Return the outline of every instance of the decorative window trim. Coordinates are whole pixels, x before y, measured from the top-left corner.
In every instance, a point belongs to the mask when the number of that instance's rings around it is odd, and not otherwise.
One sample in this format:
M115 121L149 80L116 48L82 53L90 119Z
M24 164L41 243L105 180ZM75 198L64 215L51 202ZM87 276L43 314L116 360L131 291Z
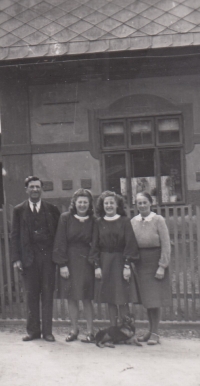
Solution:
M170 206L185 203L185 189L184 166L184 155L182 118L181 114L165 114L159 115L158 113L155 117L151 116L147 117L153 124L153 129L155 133L153 135L153 143L147 144L131 145L130 136L130 121L134 119L129 117L125 119L108 119L100 121L100 133L101 141L102 165L103 189L111 189L107 186L106 161L106 156L120 155L124 155L125 158L123 162L125 166L126 174L126 178L127 201L131 208L134 204L132 194L132 184L131 180L133 179L131 171L131 158L133 155L134 151L138 151L142 150L144 151L152 149L155 158L154 175L156 178L157 204L160 205ZM181 199L178 201L173 201L172 192L169 197L169 201L162 201L163 197L161 181L161 168L160 161L161 153L165 151L170 151L179 152L180 162L180 179ZM102 138L102 129L104 122L108 123L117 122L125 122L125 139L126 149L124 143L121 145L111 147L104 146L104 142ZM168 119L178 119L179 123L179 130L180 142L169 142L159 143L158 136L158 121L160 117ZM138 115L136 119L140 120ZM142 116L141 121L145 119ZM171 175L169 175L170 180L171 182ZM147 175L146 178L150 178Z

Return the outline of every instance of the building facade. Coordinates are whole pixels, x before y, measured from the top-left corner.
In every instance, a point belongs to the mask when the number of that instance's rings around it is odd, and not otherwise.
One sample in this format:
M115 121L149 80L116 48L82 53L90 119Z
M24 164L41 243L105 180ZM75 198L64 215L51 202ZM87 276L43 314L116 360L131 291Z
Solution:
M4 0L0 16L1 47L0 52L2 155L4 197L8 210L25 198L23 182L27 175L38 175L44 182L44 198L66 208L74 191L81 186L91 190L95 197L108 188L124 196L130 208L134 208L136 192L146 189L151 193L155 204L172 206L177 205L200 204L200 17L200 4L194 0L188 1L152 0L138 1L128 0L123 2L103 0L95 1L18 1Z

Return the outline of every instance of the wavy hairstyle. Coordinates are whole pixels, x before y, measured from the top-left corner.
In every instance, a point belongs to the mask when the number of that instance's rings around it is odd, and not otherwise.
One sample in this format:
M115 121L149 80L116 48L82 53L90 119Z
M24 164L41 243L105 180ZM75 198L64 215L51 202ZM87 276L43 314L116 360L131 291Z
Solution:
M97 217L104 217L106 213L105 214L104 207L104 199L107 197L114 197L117 204L117 214L121 215L122 216L126 216L124 200L122 196L111 191L105 191L97 198L96 213Z
M71 202L69 208L69 212L72 214L77 214L76 206L75 205L77 200L80 196L87 197L89 200L89 207L87 212L86 215L92 216L94 212L93 209L93 199L92 195L90 191L86 189L81 188L74 192L74 193L71 199Z

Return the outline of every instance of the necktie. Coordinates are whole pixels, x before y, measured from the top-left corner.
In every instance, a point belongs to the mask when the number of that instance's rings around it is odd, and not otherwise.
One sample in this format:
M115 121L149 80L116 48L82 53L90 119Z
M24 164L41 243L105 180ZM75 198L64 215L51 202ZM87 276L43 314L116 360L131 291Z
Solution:
M36 215L37 213L36 207L36 203L33 203L33 214Z

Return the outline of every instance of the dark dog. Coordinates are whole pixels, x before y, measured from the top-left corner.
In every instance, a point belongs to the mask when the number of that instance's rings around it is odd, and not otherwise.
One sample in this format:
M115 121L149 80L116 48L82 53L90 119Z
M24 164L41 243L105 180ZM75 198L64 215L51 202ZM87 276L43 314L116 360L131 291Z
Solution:
M138 346L142 346L142 344L138 341L136 336L135 335L135 323L134 318L127 315L123 319L122 324L118 326L112 326L98 331L95 337L95 341L97 346L101 348L105 347L109 347L114 348L116 343L117 344L123 343L128 344L135 344Z

